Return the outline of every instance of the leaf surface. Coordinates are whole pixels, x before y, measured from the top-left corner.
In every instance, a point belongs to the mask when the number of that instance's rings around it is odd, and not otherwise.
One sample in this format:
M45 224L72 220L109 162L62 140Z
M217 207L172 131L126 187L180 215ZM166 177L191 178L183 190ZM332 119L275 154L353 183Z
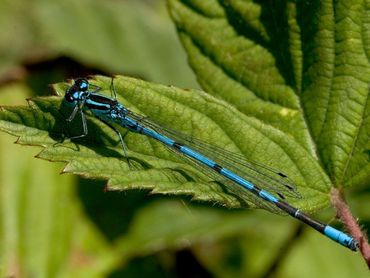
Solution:
M370 136L370 117L369 84L370 78L369 49L369 26L370 16L368 3L361 1L280 1L196 0L190 1L168 0L170 11L188 55L190 63L201 85L207 92L227 101L244 114L253 117L290 135L318 161L330 178L333 186L363 186L370 183L370 160L367 153Z
M215 182L196 167L172 152L168 151L162 144L139 134L130 133L124 138L130 151L129 156L135 163L134 171L128 167L123 151L119 144L115 132L92 116L88 118L88 136L75 142L61 141L61 138L81 134L82 130L81 119L77 117L68 127L62 114L68 115L61 105L61 97L32 98L31 107L2 107L0 126L3 130L20 137L18 142L23 144L40 145L46 148L37 156L53 161L69 162L63 171L75 173L92 178L107 179L109 188L120 190L132 188L148 189L154 193L190 195L197 200L208 201L231 207L254 205L231 193L230 188ZM155 84L132 78L119 76L115 78L114 85L118 95L118 100L133 111L171 128L217 146L278 169L287 174L297 185L304 198L290 200L306 210L314 210L327 204L327 193L330 188L329 180L315 159L291 136L282 132L277 128L266 124L254 117L248 117L227 103L196 90L186 90ZM110 78L97 77L94 84L102 88L101 92L110 95ZM68 84L60 84L55 87L59 94L64 94Z

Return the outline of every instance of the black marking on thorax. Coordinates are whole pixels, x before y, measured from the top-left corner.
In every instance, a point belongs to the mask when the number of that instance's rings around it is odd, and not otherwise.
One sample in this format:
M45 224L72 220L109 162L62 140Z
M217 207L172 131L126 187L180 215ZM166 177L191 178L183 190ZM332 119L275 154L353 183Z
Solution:
M107 111L112 110L117 106L118 102L107 97L100 95L96 94L92 94L88 97L88 101L86 103L89 109L102 110L102 111L105 110Z

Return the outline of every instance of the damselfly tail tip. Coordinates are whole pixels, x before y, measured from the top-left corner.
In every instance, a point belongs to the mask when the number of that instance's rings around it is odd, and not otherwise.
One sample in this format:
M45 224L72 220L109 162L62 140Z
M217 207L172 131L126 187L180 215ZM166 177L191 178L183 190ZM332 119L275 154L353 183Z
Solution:
M359 243L357 240L353 239L348 245L348 246L351 250L356 252L359 248L360 248Z

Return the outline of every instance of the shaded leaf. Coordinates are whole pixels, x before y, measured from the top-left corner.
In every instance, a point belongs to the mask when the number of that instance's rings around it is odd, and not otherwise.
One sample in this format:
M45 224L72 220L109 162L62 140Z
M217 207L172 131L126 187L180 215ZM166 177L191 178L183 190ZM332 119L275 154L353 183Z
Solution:
M35 14L44 34L48 39L51 48L67 56L75 59L83 63L111 73L129 73L166 84L168 83L194 87L197 86L193 75L185 63L186 58L176 37L175 31L172 26L162 1L151 1L147 3L140 1L105 1L83 0L79 1L71 0L55 1L35 0L37 7Z
M273 126L290 135L323 166L331 179L334 186L366 186L370 180L370 162L365 150L369 141L370 119L369 85L370 77L368 24L369 20L368 4L364 2L350 1L286 1L196 0L190 1L168 0L170 11L199 82L206 91L228 101L244 114L255 117L267 124Z

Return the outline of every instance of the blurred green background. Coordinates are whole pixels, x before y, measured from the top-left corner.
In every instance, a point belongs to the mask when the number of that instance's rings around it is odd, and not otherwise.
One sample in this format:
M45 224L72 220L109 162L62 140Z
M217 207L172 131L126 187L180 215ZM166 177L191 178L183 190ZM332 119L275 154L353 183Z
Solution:
M16 138L2 133L0 137L0 210L1 214L0 277L135 277L367 277L368 271L360 256L351 252L292 220L262 211L245 211L229 210L191 202L186 198L181 199L151 195L143 191L105 192L104 181L86 180L75 176L59 174L64 165L34 159L39 149L12 144ZM37 95L48 95L52 93L48 85L71 78L93 74L124 74L159 83L191 88L199 88L194 75L187 64L186 55L179 42L175 28L169 17L164 0L61 0L57 1L37 0L0 0L0 105L26 105L25 99ZM365 227L370 224L370 213L366 206L370 201L370 191L365 189L360 192L352 192L349 201L354 213ZM329 222L334 212L328 210L319 217Z

